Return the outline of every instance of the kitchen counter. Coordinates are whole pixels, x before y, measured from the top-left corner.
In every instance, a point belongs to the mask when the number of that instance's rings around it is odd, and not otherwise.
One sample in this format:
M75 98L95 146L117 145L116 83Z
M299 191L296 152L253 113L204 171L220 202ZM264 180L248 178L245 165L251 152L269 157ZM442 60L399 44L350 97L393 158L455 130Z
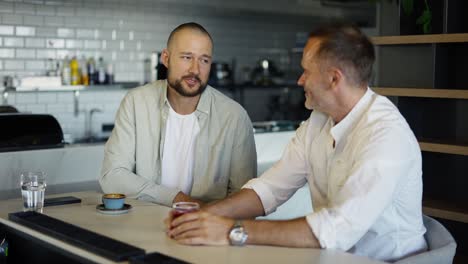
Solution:
M101 194L93 192L66 193L82 199L82 204L77 204L48 207L44 208L44 214L100 234L129 244L144 249L146 253L157 252L171 256L193 263L237 263L250 264L267 263L271 264L280 263L315 263L326 264L330 263L365 264L376 264L381 262L335 250L308 249L249 245L244 247L222 246L186 246L178 244L166 236L163 220L171 208L127 198L127 203L133 206L129 213L120 215L103 215L96 211L96 205L100 203ZM21 211L21 199L0 201L0 231L5 230L10 234L9 239L25 240L35 244L31 247L25 248L22 243L16 243L10 241L10 258L20 258L31 259L37 254L41 254L49 260L54 257L68 258L68 262L72 260L79 262L115 263L108 259L89 251L76 247L13 222L7 219L7 213ZM27 249L28 254L24 255L13 253L26 252Z
M2 170L0 177L0 199L4 199L16 197L20 197L19 186L19 174L23 171L43 171L47 173L47 194L61 193L65 192L81 190L100 190L97 181L103 158L103 144L78 144L76 145L68 145L63 148L55 148L25 151L3 152L0 153L0 166Z
M47 173L47 195L78 191L91 190L101 191L97 180L99 175L104 154L104 143L85 143L83 144L70 144L62 148L9 152L0 153L0 166L2 170L0 177L0 200L11 198L20 197L19 186L19 173L24 170L35 171L43 171ZM257 150L257 160L258 164L257 175L260 175L280 159L284 149L289 141L294 135L296 131L287 131L285 132L260 133L254 134ZM308 186L307 185L297 191L295 195L275 212L266 217L270 219L288 219L301 216L312 211Z

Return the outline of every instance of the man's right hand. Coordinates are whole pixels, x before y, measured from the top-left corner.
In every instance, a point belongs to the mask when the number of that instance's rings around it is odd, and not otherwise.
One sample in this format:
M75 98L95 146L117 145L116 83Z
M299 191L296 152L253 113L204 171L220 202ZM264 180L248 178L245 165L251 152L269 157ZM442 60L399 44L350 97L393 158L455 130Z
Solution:
M174 219L174 215L170 213L168 218L164 219L167 227L167 235L171 238L182 244L191 245L229 245L228 233L234 224L234 220L226 217L218 216L202 211L196 211L198 212L186 213Z

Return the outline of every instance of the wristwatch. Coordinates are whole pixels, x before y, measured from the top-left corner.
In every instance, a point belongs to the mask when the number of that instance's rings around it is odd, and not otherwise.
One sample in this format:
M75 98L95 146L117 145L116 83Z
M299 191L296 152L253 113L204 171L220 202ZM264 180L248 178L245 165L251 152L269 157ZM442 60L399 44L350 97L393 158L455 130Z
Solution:
M238 246L243 246L247 240L248 236L248 234L244 228L241 220L236 220L235 224L233 226L230 231L229 236L229 238L231 245Z

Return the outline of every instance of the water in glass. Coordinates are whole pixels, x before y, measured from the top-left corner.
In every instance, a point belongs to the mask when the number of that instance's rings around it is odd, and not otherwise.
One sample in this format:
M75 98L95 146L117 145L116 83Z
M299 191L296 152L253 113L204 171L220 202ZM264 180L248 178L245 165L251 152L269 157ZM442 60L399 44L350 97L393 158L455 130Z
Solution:
M44 173L36 172L33 173L31 172L21 174L21 189L23 201L23 207L25 211L35 211L42 212L44 201L44 197L46 186L45 177Z

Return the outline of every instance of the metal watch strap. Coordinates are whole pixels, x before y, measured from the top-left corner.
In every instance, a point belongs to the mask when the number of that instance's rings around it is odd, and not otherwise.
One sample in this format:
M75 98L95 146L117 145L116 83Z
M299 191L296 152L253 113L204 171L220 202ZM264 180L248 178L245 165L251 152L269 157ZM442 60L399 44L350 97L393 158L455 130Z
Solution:
M235 224L233 226L230 231L229 236L229 238L231 245L238 246L243 246L247 240L248 236L248 235L245 229L242 224L242 221L240 220L236 220Z

